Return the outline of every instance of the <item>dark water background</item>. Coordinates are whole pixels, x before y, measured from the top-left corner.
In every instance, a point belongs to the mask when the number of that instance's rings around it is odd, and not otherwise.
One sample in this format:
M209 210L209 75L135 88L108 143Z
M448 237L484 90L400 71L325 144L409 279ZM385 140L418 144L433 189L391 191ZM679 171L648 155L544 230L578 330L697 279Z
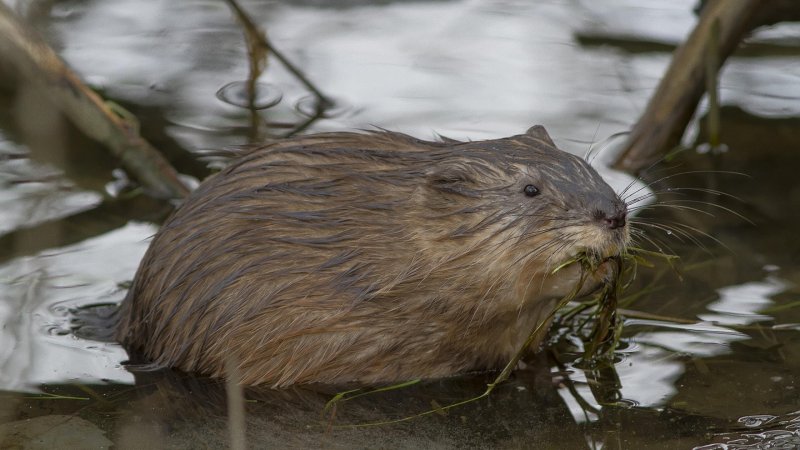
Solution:
M393 392L365 396L337 407L334 417L321 411L330 395L308 392L249 392L247 428L252 447L403 448L686 448L723 443L730 448L797 448L800 444L800 152L800 24L782 24L758 31L726 66L721 77L722 139L730 151L717 157L694 151L705 140L701 121L693 122L684 141L688 149L654 176L691 171L741 172L748 176L696 173L665 179L653 188L699 187L724 191L737 199L686 190L686 199L731 208L754 223L700 202L685 210L655 209L650 217L691 227L699 242L653 230L653 236L681 257L677 274L663 264L641 272L634 291L645 293L629 308L656 316L628 321L614 367L587 372L572 365L577 355L574 334L554 332L553 345L485 400L401 424L352 429L339 427L401 418L480 394L493 374L430 383ZM685 37L695 21L692 0L408 1L303 1L242 3L278 47L338 104L331 115L312 122L306 131L347 130L377 126L426 138L484 139L518 134L537 122L545 125L561 148L583 155L592 143L633 125L668 63L671 48ZM7 446L33 435L42 448L101 448L115 442L118 448L215 448L227 446L224 388L215 382L170 373L130 374L120 363L127 356L118 345L77 337L70 331L72 312L81 306L119 302L166 208L145 199L107 201L124 181L114 162L60 120L35 92L0 90L0 262L0 437ZM256 142L304 122L310 93L273 59L262 77L265 103L278 91L283 99L257 116L269 125L253 129L251 112L219 99L218 90L247 77L247 58L240 27L223 1L76 1L14 3L78 73L94 87L139 116L144 135L161 150L201 152ZM183 164L184 173L202 174L202 167ZM225 90L219 95L236 104L236 91Z

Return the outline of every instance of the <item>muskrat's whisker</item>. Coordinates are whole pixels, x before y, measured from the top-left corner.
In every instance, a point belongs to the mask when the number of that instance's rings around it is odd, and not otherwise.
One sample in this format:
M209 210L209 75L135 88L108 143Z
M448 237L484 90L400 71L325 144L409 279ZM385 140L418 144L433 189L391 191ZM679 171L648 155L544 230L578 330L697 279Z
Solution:
M659 195L675 194L676 195L687 195L679 191L685 191L700 192L704 193L711 194L723 197L727 197L744 203L744 200L741 198L732 194L726 192L708 188L690 187L675 187L671 188L667 188L659 191L654 191L654 194Z
M736 196L717 190L705 188L698 188L685 187L681 188L668 188L661 190L649 192L630 201L630 205L631 210L648 206L648 204L638 206L635 204L650 198L659 198L667 195L686 196L689 194L680 191L700 192L733 199L741 202L745 202L742 199ZM682 198L677 199L670 199L657 202L661 204L676 203L682 200L690 201ZM720 206L709 202L708 205Z
M580 233L574 232L566 235L559 236L559 241L560 245L552 251L545 262L544 267L549 273L552 268L558 261L554 261L554 257L566 247L575 243L575 239Z
M661 203L664 204L680 204L684 203L699 204L717 208L727 212L747 222L752 225L756 224L748 218L744 216L736 211L724 206L711 202L699 200L681 199L676 200L668 200Z
M662 202L659 202L630 209L639 212L646 211L657 208L662 208L678 210L687 210L695 212L706 215L712 217L716 217L713 213L696 208L684 205L674 203Z
M524 239L538 236L547 233L557 231L560 229L564 228L564 226L555 226L541 230L537 230L534 232L525 232L521 234L514 236L510 236L505 239L498 242L492 245L492 250L497 250L501 246L505 244L509 243L513 241L518 243ZM564 222L568 219L563 219Z
M671 169L669 167L665 167L659 170L652 172L649 171L667 159L669 152L660 157L655 161L644 169L639 171L641 175L637 177L628 184L624 190L618 193L619 197L625 199L624 195L628 190L635 185L637 181L647 184L643 177L645 173L649 175L656 173L663 172Z
M649 189L658 182L682 175L700 173L716 173L748 176L742 173L729 171L688 171L665 176L648 183L624 197L623 200L628 203L635 203L647 198L656 196L657 193L662 194L679 194L676 192L670 192L677 190L700 190L704 188L669 188L657 191L652 190L644 194L639 198L633 201L629 201L630 197L634 196L644 189ZM709 192L719 195L726 195L725 193L716 191L718 192Z
M656 237L649 234L644 230L631 228L632 243L632 246L638 246L639 244L638 239L644 239L661 253L666 253L662 247L666 248L671 255L675 253L667 243Z
M564 221L569 220L573 217L567 216L544 215L534 213L528 213L524 214L521 214L517 217L522 218L534 217L538 219L555 220L559 220Z
M536 274L543 273L542 282L544 282L546 278L552 274L552 268L558 263L552 259L566 247L575 243L575 239L580 234L576 232L572 232L568 234L559 236L557 240L553 240L552 242L558 245L550 254L543 265L541 269L537 269Z
M639 203L650 198L654 198L657 196L653 193L649 191L648 193L638 197L631 200L626 200L626 202L629 206L628 205L628 210L630 210L637 207L646 206L647 204L643 205L639 205L637 206L637 203Z
M548 250L550 247L559 243L556 239L551 239L551 240L542 244L512 261L505 270L505 271L498 275L495 280L487 291L487 293L493 289L496 284L515 268L519 264L524 260L532 258L537 256ZM539 233L531 234L531 236L541 234L550 231L557 230L564 227L556 227L549 230L544 230Z
M644 180L640 177L636 177L631 180L631 181L623 190L618 193L619 198L624 198L625 193L632 187L638 183L636 182L640 182L644 183Z
M569 233L571 234L554 236L551 240L518 258L512 263L515 265L520 263L524 260L533 257L542 255L545 251L549 250L554 246L571 238L576 234L573 233ZM559 227L552 229L555 231L565 228L566 227ZM532 233L529 237L537 235ZM548 271L547 266L543 270Z
M661 222L658 224L660 229L673 236L681 242L686 242L682 239L684 238L696 245L706 252L711 253L707 246L701 242L698 238L694 236L686 230L676 227L680 223L670 223L666 224ZM641 222L642 225L655 227L656 224Z
M620 192L618 194L620 198L625 199L625 193L638 182L640 182L643 184L648 184L643 177L646 174L651 175L649 174L661 172L671 169L669 167L665 167L661 169L654 172L649 171L655 167L666 159L667 155L665 154L657 160L642 170L639 171L640 175L634 179Z
M535 274L542 273L544 279L550 274L555 263L553 260L554 256L556 255L569 245L574 243L574 239L577 235L577 233L571 233L569 234L560 236L556 239L551 240L548 244L539 254L545 253L543 252L546 251L552 250L547 258L541 268L534 272ZM539 256L537 255L530 255L530 257Z
M473 309L473 313L464 330L465 336L475 319L480 305L485 302L487 298L497 285L503 280L504 280L511 271L513 264L510 264L505 270L497 275L480 298ZM511 242L514 238L510 237L493 244L493 253L495 251L499 251L502 246ZM489 311L484 311L484 320L486 315ZM490 254L490 260L494 255L495 254ZM477 261L472 263L477 265Z
M669 225L661 223L659 229L660 229L669 235L674 237L681 242L687 242L683 240L685 239L696 245L705 252L710 254L712 253L708 247L701 241L690 233L685 230L676 227L674 223ZM642 224L643 225L648 226L648 224ZM653 224L649 224L651 226L655 226Z
M660 223L656 223L641 221L637 221L636 224L647 227L657 229L664 232L668 235L673 237L682 243L687 242L684 240L685 236L683 234L677 233L671 228Z
M553 263L553 257L569 245L573 243L572 239L577 236L577 233L572 233L564 237L556 248L551 253L542 267L535 270L533 275L526 286L525 292L527 295L527 289L533 281L537 279L537 276L541 274L538 291L543 292L545 284L549 277L555 275L552 271Z
M553 239L537 247L513 261L504 271L496 277L494 282L489 287L484 295L481 299L481 303L485 300L489 293L502 281L509 278L507 277L519 263L526 264L521 261L534 258L548 250L552 246L560 244L562 245L569 240L565 238L561 241ZM538 268L530 279L529 283L536 278L540 269ZM468 328L472 323L477 313L477 307L467 327ZM489 311L484 311L484 320L486 319L486 315ZM571 238L572 234L567 236ZM527 294L527 289L525 291Z
M598 123L587 151L583 158L590 166L599 154L600 146L595 146L597 143L596 138L600 127L600 123ZM619 136L628 134L628 132L619 132L607 137L604 141L607 143L609 143L614 139ZM594 155L591 153L596 149Z
M687 229L711 240L720 245L727 250L733 252L733 250L720 240L712 235L696 227L683 223L671 221L670 225Z
M678 199L674 200L667 200L640 207L631 208L631 210L644 211L660 207L679 210L688 210L712 217L716 216L708 211L685 205L685 203L698 204L715 207L723 210L751 224L754 224L754 222L737 212L729 208L710 202L685 199Z
M691 233L695 233L714 241L723 247L729 250L728 246L716 238L705 232L695 227L678 222L671 221L668 223L661 222L657 224L649 222L637 222L641 225L659 229L675 237L682 242L684 241L680 237L681 235L702 249L706 253L712 254L711 250L701 241ZM670 249L671 253L675 254L675 252Z
M624 197L620 195L623 201L627 201L628 198L632 195L634 195L643 190L650 188L654 184L658 183L662 181L680 176L692 174L724 174L731 175L744 176L749 178L749 175L740 172L730 171L702 170L695 170L693 171L686 171L668 175L659 178L648 183Z
M647 191L638 197L632 199L629 197L625 199L625 203L629 205L635 205L635 204L648 199L648 198L652 198L656 197L656 193L652 191Z
M560 242L555 240L550 243L557 242L561 244L553 250L547 260L548 262L534 272L533 276L530 277L523 292L522 298L527 298L527 294L530 287L539 274L542 274L539 287L539 292L543 290L544 283L551 274L551 272L548 268L551 263L549 262L554 255L560 253L566 246L572 244L572 239L578 234L572 233L560 238ZM525 302L521 301L518 307L518 317L521 313ZM532 254L531 258L535 256Z
M635 227L631 227L631 238L634 239L644 236L648 236L646 231ZM639 222L637 222L633 220L631 220L632 225L633 224L638 225ZM635 241L631 244L635 247Z
M473 248L479 247L479 245L487 245L487 248L490 252L487 259L493 258L497 253L501 251L503 246L517 240L517 236L510 236L496 242L489 244L488 242L495 238L491 235L490 235L475 243L470 249L471 252ZM469 264L474 265L480 264L478 261L474 261ZM552 230L541 230L541 234L547 232ZM445 261L441 262L444 263Z
M630 189L640 183L641 185L635 192L631 192L631 196L642 190L644 190L650 187L648 183L644 178L645 173L651 174L653 172L647 172L647 169L640 172L642 174L631 180L625 188L621 191L616 194L624 201L626 201L626 195ZM663 172L670 169L666 167L665 168L655 172ZM655 163L649 167L652 168L656 163Z

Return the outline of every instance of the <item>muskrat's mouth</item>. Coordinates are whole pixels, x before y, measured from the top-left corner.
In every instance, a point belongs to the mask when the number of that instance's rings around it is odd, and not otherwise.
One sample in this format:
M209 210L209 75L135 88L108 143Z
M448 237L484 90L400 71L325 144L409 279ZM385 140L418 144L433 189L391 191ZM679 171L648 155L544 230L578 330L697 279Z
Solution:
M630 237L629 227L626 225L622 227L610 230L605 228L600 229L592 224L577 227L564 231L565 235L573 234L573 245L562 255L565 260L579 260L583 262L595 261L597 265L601 261L618 256L624 253L629 241Z
M622 258L620 252L602 257L596 254L590 256L584 254L585 259L581 261L581 267L584 272L582 292L591 292L597 289L601 286L610 282L618 275L618 269L620 266L620 258Z
M625 250L625 246L623 246L612 242L600 247L594 246L590 247L580 246L575 249L571 252L563 254L561 258L555 259L561 262L555 266L551 273L555 273L568 266L576 266L587 272L591 275L590 278L603 279L607 278L609 262L621 256Z
M565 267L574 265L579 266L590 272L594 272L599 268L609 261L620 255L619 249L604 248L600 249L592 248L580 248L570 255L565 257L561 261L552 272L555 273Z
M592 245L584 248L583 253L597 261L602 261L619 256L624 253L630 239L629 230L627 226L626 227L610 231L610 237L608 232L601 233L596 238Z
M579 261L596 265L608 260L619 256L624 253L627 246L626 240L621 239L618 243L616 239L612 240L607 239L597 245L579 247L574 253L572 258Z
M624 251L624 247L614 244L613 244L600 249L592 249L591 251L587 252L590 257L597 261L603 262L616 257L620 256Z
M608 242L607 245L596 247L584 247L579 249L565 264L573 262L579 264L583 269L589 273L589 278L596 281L609 279L613 274L613 266L618 258L625 252L626 242L619 244L615 242Z

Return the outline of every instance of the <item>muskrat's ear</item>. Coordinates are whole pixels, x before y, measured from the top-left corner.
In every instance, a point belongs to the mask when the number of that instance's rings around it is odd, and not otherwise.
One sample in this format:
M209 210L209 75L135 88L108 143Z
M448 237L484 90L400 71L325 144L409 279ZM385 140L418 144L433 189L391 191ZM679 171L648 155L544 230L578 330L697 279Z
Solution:
M447 164L435 168L430 171L427 176L429 186L437 191L467 196L473 197L478 195L475 189L476 183L476 173L464 164Z
M530 136L538 139L542 141L551 146L556 147L556 146L552 139L542 125L535 125L527 130L526 134Z

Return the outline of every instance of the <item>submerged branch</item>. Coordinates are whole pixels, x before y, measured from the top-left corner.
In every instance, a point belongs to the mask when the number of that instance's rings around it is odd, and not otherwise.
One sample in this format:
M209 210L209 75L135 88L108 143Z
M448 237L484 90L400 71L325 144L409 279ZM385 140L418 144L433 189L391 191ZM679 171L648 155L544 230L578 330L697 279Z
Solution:
M669 67L651 98L646 110L632 130L625 148L615 164L616 168L631 172L639 172L660 159L663 151L673 147L678 143L705 90L709 41L717 43L717 60L712 70L717 71L727 58L737 47L746 33L757 24L754 19L762 16L764 8L770 4L770 0L744 0L732 2L717 0L707 2L696 26L686 41L676 51Z
M72 123L86 135L104 144L122 163L125 168L154 195L163 198L181 198L190 191L180 180L176 171L159 152L140 136L136 120L124 111L103 100L100 96L85 85L77 74L71 70L35 31L21 22L7 6L0 4L0 56L7 67L13 70L20 83L29 83L52 102Z

